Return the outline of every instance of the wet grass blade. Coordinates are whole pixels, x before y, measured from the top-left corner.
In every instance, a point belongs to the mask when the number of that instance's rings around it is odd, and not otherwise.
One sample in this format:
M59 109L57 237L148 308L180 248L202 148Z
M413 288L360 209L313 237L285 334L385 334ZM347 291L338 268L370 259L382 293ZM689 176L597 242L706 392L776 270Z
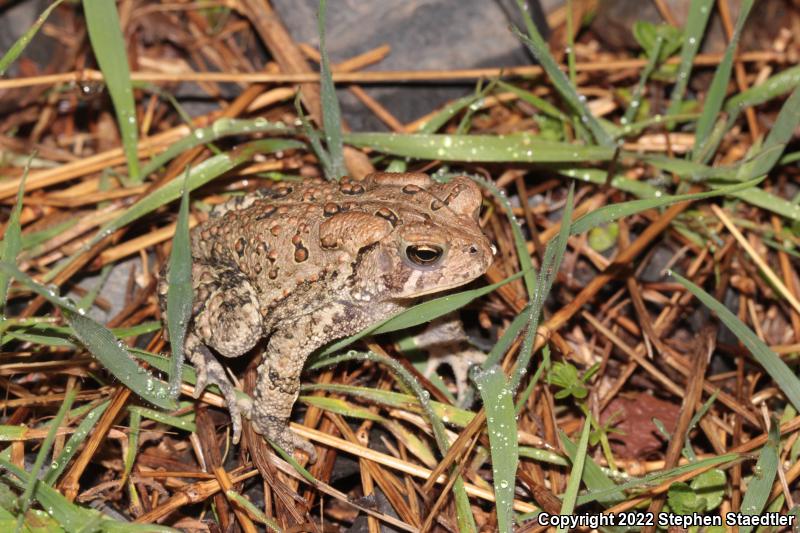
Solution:
M164 409L175 409L175 403L168 395L168 388L166 383L158 379L137 364L123 344L116 338L112 332L89 317L81 315L79 310L73 303L38 283L12 265L0 262L0 272L5 272L30 289L61 309L75 336L106 369L136 394L153 404Z
M86 25L93 51L114 105L128 167L129 179L134 184L141 183L137 150L138 134L135 105L127 55L116 3L105 0L83 0L84 15L86 20Z
M709 159L712 154L707 153L704 149L715 122L723 105L733 66L734 54L737 48L740 36L746 20L755 0L743 0L733 34L722 59L716 70L703 105L702 113L697 123L693 153L693 159L698 160L698 155L705 153L705 159Z
M745 183L720 188L700 193L669 196L636 200L608 205L588 213L573 223L570 234L578 234L583 233L593 228L646 210L670 205L684 201L692 201L735 193L753 187L764 179L759 178Z
M286 139L267 139L247 143L230 152L212 157L190 169L185 189L192 191L216 178L235 167L249 160L256 154L271 153L284 150L304 148L304 143ZM123 212L116 218L103 225L89 241L71 256L45 275L44 280L49 281L87 250L115 231L148 214L162 206L179 198L184 184L182 180L175 179L140 200Z
M558 235L555 240L550 242L546 248L537 284L537 289L530 307L527 331L512 375L510 379L510 386L514 391L518 388L531 360L541 313L564 255L570 235L574 193L574 183L571 183L562 216L562 224Z
M502 369L498 365L486 370L479 370L473 376L485 408L491 455L498 530L502 532L511 532L514 528L513 502L514 498L516 475L519 458L516 415L513 400L513 395Z
M114 520L93 509L84 508L69 501L56 490L43 483L38 485L36 491L33 496L52 518L68 533L84 533L90 531L101 531L105 533L177 533L175 529L155 524L138 524ZM3 476L6 483L23 489L31 475L4 457L0 457L0 466L11 474Z
M184 351L184 341L192 309L193 292L192 287L192 262L189 231L189 202L188 183L189 168L184 179L182 197L169 262L167 276L168 282L167 305L167 324L172 354L169 374L169 388L170 396L174 401L180 395L181 373L185 356Z
M77 427L64 446L61 453L51 464L43 479L46 484L53 485L58 479L63 471L77 452L81 444L85 441L89 434L100 419L101 416L111 402L107 400L94 408L86 415Z
M714 312L723 323L751 353L753 357L775 381L794 407L800 411L800 380L781 358L776 354L749 328L734 314L725 306L692 282L672 271L671 275L692 294L696 297L707 307Z
M515 34L520 38L537 60L558 92L577 116L580 123L589 129L597 142L602 145L608 147L613 146L613 138L590 112L586 106L584 97L580 96L567 76L559 67L549 50L547 44L537 29L531 18L524 0L516 0L525 21L528 35L523 35L518 29L513 28Z
M746 108L762 104L774 99L795 89L800 83L800 65L794 67L788 68L768 78L759 84L735 95L728 99L724 107L725 111L735 114Z
M658 33L651 53L647 63L640 76L640 78L631 96L631 100L621 121L622 126L629 126L634 122L641 107L642 99L647 82L654 71L660 60L661 52L665 39L664 34Z
M46 458L50 452L55 439L56 434L64 417L69 410L77 395L77 388L71 386L66 392L63 402L59 408L54 418L50 423L50 427L47 434L40 447L25 486L24 491L19 500L20 513L18 517L17 526L17 531L21 531L25 514L32 504L32 500L39 482L39 475Z
M12 46L0 59L0 78L4 75L9 66L18 58L25 49L54 9L61 4L63 0L57 0L44 10L34 23Z
M327 150L330 160L330 168L325 168L327 179L336 180L347 174L344 164L340 109L335 87L332 77L329 58L327 52L325 32L325 25L327 5L327 0L319 0L318 27L320 42L320 66L321 70L320 85L323 120L323 128Z
M16 265L16 259L22 248L22 239L20 221L20 215L23 203L24 191L25 183L29 168L29 163L24 169L16 199L16 202L11 212L0 246L2 250L1 256L3 262L10 264ZM7 300L7 294L10 278L8 274L4 272L0 272L0 316L3 320L5 316L5 304Z
M713 8L714 0L692 0L687 18L683 44L681 50L681 61L678 68L676 81L670 97L670 103L667 114L671 115L679 113L692 70L694 59L704 38L706 26L711 12Z
M369 335L375 335L400 330L426 323L460 308L474 300L495 290L501 286L521 277L524 273L520 272L500 282L483 287L437 298L423 302L371 327L367 328L356 334L336 342L319 353L319 357L328 356L348 346L354 342Z
M581 483L583 476L587 453L588 443L591 426L589 419L585 419L580 438L575 452L572 456L572 469L568 480L566 489L562 497L562 506L560 512L561 515L572 515L574 512ZM559 528L559 531L566 531L566 528Z
M795 129L800 125L800 87L796 87L782 107L758 154L741 165L737 173L737 180L748 180L768 173L779 161L787 144L793 138Z
M779 457L780 437L777 420L773 419L771 423L767 442L760 452L753 474L749 482L740 507L742 515L761 515L768 500L779 466ZM740 526L739 533L750 533L754 526Z
M593 161L606 161L612 159L614 152L613 147L593 146L545 141L534 135L522 133L498 136L490 135L409 134L403 135L392 133L349 133L344 135L345 142L353 146L370 148L392 155L421 159L474 162L575 163Z
M597 491L611 491L612 494L597 499L600 503L606 506L611 506L621 501L625 500L625 495L621 490L617 490L616 486L613 482L594 461L589 455L586 454L583 473L583 481L589 491L593 493ZM573 465L577 456L578 446L564 434L560 433L560 439L563 448L569 457Z
M506 194L501 190L492 182L480 176L469 176L475 181L480 184L493 195L495 199L502 207L509 222L514 240L515 248L520 265L520 271L524 272L523 276L528 294L529 301L533 299L533 296L536 289L536 277L537 273L527 248L527 241L523 234L519 222L513 213L513 208Z

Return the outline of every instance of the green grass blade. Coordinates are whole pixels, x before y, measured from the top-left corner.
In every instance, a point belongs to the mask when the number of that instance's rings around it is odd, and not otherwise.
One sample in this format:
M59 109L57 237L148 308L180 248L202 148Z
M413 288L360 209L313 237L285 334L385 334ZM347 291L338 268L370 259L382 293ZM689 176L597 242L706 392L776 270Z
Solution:
M768 173L778 162L788 142L793 138L795 130L800 123L800 87L796 87L782 107L774 123L763 145L756 156L742 164L737 173L737 180L748 180Z
M496 365L488 370L475 372L474 379L482 399L486 414L492 464L494 490L497 508L498 531L511 532L514 528L513 502L514 498L516 474L519 456L516 419L512 391L501 368Z
M132 410L129 408L128 443L127 449L124 460L124 470L123 477L126 478L131 474L132 470L138 450L139 444L139 438L142 414L138 411Z
M67 533L83 533L97 531L105 533L178 533L175 529L155 524L138 524L127 522L120 522L112 519L93 509L84 508L69 501L56 490L45 484L39 483L33 496L47 512ZM23 488L30 477L28 473L11 462L6 458L0 456L0 466L13 475L4 477L8 484Z
M501 286L521 277L524 273L520 272L500 282L480 288L453 294L426 301L404 311L382 322L367 328L356 334L335 342L319 353L319 357L330 355L360 339L370 335L375 335L404 329L426 323L460 308L474 300L495 290Z
M527 248L527 241L522 232L519 222L513 212L512 206L505 193L501 190L492 182L480 176L471 176L472 179L480 184L494 196L496 201L502 206L511 227L514 240L515 247L520 265L520 270L525 273L523 276L528 294L529 301L532 300L536 289L536 270L533 265L530 255Z
M738 454L728 454L712 457L666 470L660 470L639 478L635 478L608 489L593 490L578 497L576 504L580 506L596 501L602 501L606 498L613 497L621 492L637 489L645 489L656 486L665 482L671 478L680 476L690 472L742 460L742 456Z
M714 312L723 323L751 353L753 357L775 381L794 407L800 411L800 380L788 366L750 329L734 314L725 306L692 282L672 271L672 276L707 307Z
M34 23L12 46L0 59L0 78L4 75L9 66L18 58L39 30L50 14L64 0L57 0L44 10Z
M574 183L571 183L562 217L562 222L559 234L546 248L537 284L537 290L530 308L527 332L521 348L520 353L510 380L510 386L514 391L518 388L531 360L541 313L562 260L570 234L574 192Z
M196 426L194 422L194 410L181 416L172 415L151 409L139 406L130 406L129 410L133 416L134 413L142 417L170 426L180 430L192 433L196 431ZM183 402L179 408L188 408L192 406L187 402Z
M594 493L597 491L607 491L612 494L598 498L599 502L605 506L611 506L625 500L625 495L603 471L594 461L589 455L586 455L583 473L583 480L590 493ZM560 439L563 448L574 465L577 457L578 446L564 434L560 433Z
M733 66L734 54L737 48L739 39L746 20L755 0L743 0L741 4L738 18L733 33L722 60L716 70L705 100L700 118L697 123L693 153L693 159L698 160L698 154L704 153L704 148L717 118L722 107ZM706 153L706 158L709 158L711 154Z
M168 385L155 377L135 362L125 346L121 344L111 331L87 316L81 315L79 310L71 301L57 295L53 290L39 284L12 265L0 262L0 271L5 272L53 304L61 308L76 337L107 370L139 396L157 406L167 409L175 409L175 404L168 396Z
M17 257L22 248L22 239L20 221L20 214L22 209L25 183L29 168L29 163L24 169L16 199L16 202L11 212L0 246L2 250L0 255L3 262L16 265ZM5 317L5 306L10 279L9 275L4 272L0 272L0 317Z
M745 183L722 187L699 193L670 196L666 195L658 198L651 198L618 203L605 206L588 213L573 223L571 230L572 235L585 232L593 228L646 210L665 206L684 201L692 201L739 192L752 187L761 182L764 178L759 178Z
M26 484L25 489L19 500L20 513L18 518L17 527L17 531L21 530L25 514L30 506L37 487L39 483L39 475L45 460L47 456L50 452L58 429L64 417L69 410L77 395L77 388L71 386L66 392L65 397L54 418L50 423L50 427L46 436L41 445L36 457Z
M174 401L180 394L181 372L185 356L184 351L184 341L192 310L193 291L192 286L192 262L189 231L189 195L187 185L189 172L187 167L186 177L183 184L183 192L169 262L167 276L168 282L167 305L167 323L172 355L169 376L169 388L170 396Z
M257 133L267 133L289 135L297 134L298 130L279 122L271 122L262 117L251 119L233 119L225 117L218 119L207 127L194 129L191 134L173 143L164 151L155 156L142 166L142 175L146 176L162 167L171 160L186 151L197 146L209 143L228 136L243 135L249 135Z
M100 419L101 416L111 402L107 400L94 408L86 415L77 427L64 446L61 453L51 464L43 479L45 483L52 486L58 479L63 471L77 452L81 444L85 441L89 434Z
M345 142L353 146L370 148L392 155L421 159L474 162L573 163L593 161L607 161L613 158L614 148L604 146L590 146L541 140L537 136L525 133L518 133L500 136L490 135L406 134L382 133L348 133L344 135Z
M340 109L332 77L326 44L325 31L325 25L327 5L327 0L319 0L318 27L320 42L321 72L320 85L325 142L330 159L330 168L325 168L327 179L332 180L338 180L347 173L344 164Z
M671 93L670 102L667 114L671 115L679 113L692 70L694 59L704 38L705 30L710 14L713 8L714 0L692 0L687 18L683 44L681 50L681 61L678 68L676 82Z
M560 512L561 515L569 515L574 514L575 507L584 471L584 467L587 455L588 442L591 426L590 420L586 419L584 423L580 438L576 449L572 459L573 466L569 477L564 495L562 497L562 506ZM559 528L559 531L567 531L563 528Z
M264 512L242 495L233 490L227 490L225 493L227 499L233 501L244 510L256 521L265 525L268 529L277 533L281 533L283 531L277 523L272 519L266 516Z
M547 44L537 29L528 12L524 0L516 0L526 23L527 36L523 35L518 29L514 28L515 34L520 38L537 60L561 96L579 118L579 122L590 130L596 141L600 144L610 148L613 144L613 139L600 123L590 112L586 106L584 97L579 95L567 76L559 67L549 50Z
M498 87L513 93L517 95L522 100L530 104L546 115L557 120L564 122L569 122L569 117L556 107L549 102L537 96L530 92L503 81L499 80L497 83Z
M186 188L191 191L209 182L235 167L247 161L256 154L270 153L284 150L304 148L304 144L297 141L285 139L265 139L244 144L233 151L212 157L191 168L187 179ZM56 268L48 272L44 280L49 281L81 255L108 235L170 202L180 198L184 184L182 180L175 179L140 200L123 212L116 218L103 225L88 242Z
M795 89L800 83L800 64L782 71L768 78L761 83L737 94L728 99L724 107L725 111L732 113L737 113L746 108L762 104L774 99Z
M620 121L623 126L628 126L633 123L641 107L642 98L644 94L644 90L648 80L652 74L660 60L661 51L665 41L665 37L662 33L658 33L655 40L653 50L649 57L648 61L640 76L640 78L632 94L630 103L623 118Z
M102 72L115 109L128 167L129 177L132 183L141 183L137 150L138 134L135 105L127 55L116 3L105 0L83 0L84 13L88 33L95 57Z
M800 206L761 188L751 188L733 193L728 193L732 196L740 199L751 205L759 207L794 221L800 221Z
M773 419L770 428L768 441L760 452L753 474L748 485L741 504L741 513L745 515L761 515L769 497L779 466L779 456L780 438L777 420ZM739 533L750 533L754 526L740 526Z

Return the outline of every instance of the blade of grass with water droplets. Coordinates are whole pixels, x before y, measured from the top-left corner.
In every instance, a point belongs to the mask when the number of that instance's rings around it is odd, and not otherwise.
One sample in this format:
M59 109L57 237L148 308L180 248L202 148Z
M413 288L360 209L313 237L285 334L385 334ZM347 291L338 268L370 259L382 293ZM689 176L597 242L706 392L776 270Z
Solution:
M53 291L39 284L27 275L8 263L0 262L0 271L5 272L30 289L61 309L75 336L109 372L139 396L157 406L167 409L175 409L175 404L168 396L167 384L155 377L137 364L128 351L118 340L110 330L86 316L81 315L79 309L67 299L59 296Z
M550 242L545 251L536 292L530 307L527 331L512 375L510 379L510 385L513 390L518 389L532 357L539 321L544 304L552 286L553 281L562 261L570 234L574 192L574 181L570 186L562 217L562 224L558 235L555 240Z
M676 74L677 78L670 97L670 103L667 114L671 115L679 112L692 70L694 60L705 34L705 29L715 0L692 0L690 6L685 29L684 41L681 50L681 61Z
M44 10L34 23L12 46L0 59L0 78L4 75L9 66L18 58L31 41L50 14L57 6L61 4L63 0L57 0Z
M733 66L734 53L738 45L739 39L746 20L755 0L742 0L736 25L721 62L717 67L702 108L702 112L696 127L695 142L692 154L694 160L698 160L698 154L703 154L705 145L708 140L714 124L722 107ZM713 154L705 152L704 160L708 160Z
M320 44L320 66L321 70L320 85L323 120L323 128L327 150L330 158L330 168L325 168L327 179L332 180L338 180L347 173L344 164L340 109L331 73L330 64L327 52L325 33L325 25L327 5L327 0L319 0L318 25Z
M513 400L513 393L500 366L493 366L492 368L475 372L474 378L485 409L490 446L497 519L498 530L502 532L512 532L514 527L513 502L514 498L516 475L519 457L516 416Z
M184 180L182 197L169 261L167 276L168 282L167 305L167 327L169 334L172 355L169 373L169 386L170 396L174 401L180 394L182 367L185 356L184 351L184 341L192 310L193 293L192 286L192 262L189 231L189 202L188 181L189 171L188 166Z
M521 277L524 273L520 272L500 282L476 289L461 292L425 301L373 326L369 327L354 335L335 342L319 353L319 357L331 355L358 340L369 335L375 335L404 329L429 322L439 317L461 308L477 298L492 292L501 286Z
M516 0L525 21L528 35L524 35L516 28L512 28L514 32L523 42L538 61L558 92L577 115L581 124L586 126L599 144L609 147L613 145L614 140L587 108L583 97L578 94L575 88L553 58L545 41L539 32L529 14L524 0Z
M348 133L344 135L345 143L358 147L367 147L392 155L421 159L474 162L573 163L596 161L607 161L613 158L614 148L604 146L591 146L542 140L531 134L487 135L405 134L385 133Z
M579 441L575 452L572 456L572 462L573 466L568 480L566 489L562 497L562 506L560 512L561 515L573 515L580 487L584 472L584 467L587 455L588 442L591 425L589 420L585 419ZM559 528L558 531L566 531L566 528Z
M737 113L746 108L762 104L793 90L800 84L800 64L782 71L768 78L757 85L739 93L734 95L725 102L724 110L730 113Z
M21 530L25 516L25 514L30 507L39 481L39 475L45 460L50 451L55 439L57 431L64 417L69 410L77 395L77 388L73 387L69 387L65 395L64 400L50 424L48 432L40 447L30 473L27 480L23 494L19 497L19 504L20 510L17 523L17 531Z
M662 48L665 41L664 35L659 32L656 36L653 50L644 69L643 69L638 82L631 97L630 103L620 123L624 126L628 126L633 123L641 106L642 99L647 82L659 62Z
M795 130L800 123L800 87L796 87L782 107L759 152L751 159L743 163L739 168L736 178L743 181L768 173L779 161L787 144L793 138Z
M696 297L707 307L714 312L723 323L751 353L753 357L764 369L777 384L795 408L800 410L800 380L779 356L772 351L761 339L724 305L715 299L701 288L673 271L671 275L692 294Z
M646 210L670 205L684 201L692 201L735 193L753 187L764 179L759 178L748 182L714 189L700 193L677 195L672 196L668 195L657 198L651 198L611 204L595 210L581 217L572 224L571 235L583 233L593 228Z
M57 480L72 458L77 452L81 445L86 439L90 432L99 421L101 416L110 403L109 399L92 409L83 419L65 444L60 454L53 462L43 478L44 482L52 486Z
M125 43L115 2L104 0L82 0L87 30L93 51L114 105L128 167L130 182L137 184L141 182L137 150L138 140L138 132L135 106Z
M767 442L761 450L752 476L743 497L740 509L743 515L761 515L769 498L779 466L779 457L780 437L777 420L772 419ZM754 526L740 526L739 533L750 533Z

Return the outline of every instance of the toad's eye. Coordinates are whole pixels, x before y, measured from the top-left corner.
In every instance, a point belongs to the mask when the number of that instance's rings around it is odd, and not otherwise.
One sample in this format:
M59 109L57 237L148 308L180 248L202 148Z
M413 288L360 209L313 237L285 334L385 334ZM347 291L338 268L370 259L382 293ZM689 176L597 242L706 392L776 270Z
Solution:
M405 254L409 261L416 265L424 267L429 267L433 266L439 262L443 255L443 250L441 247L433 245L410 245L405 248Z

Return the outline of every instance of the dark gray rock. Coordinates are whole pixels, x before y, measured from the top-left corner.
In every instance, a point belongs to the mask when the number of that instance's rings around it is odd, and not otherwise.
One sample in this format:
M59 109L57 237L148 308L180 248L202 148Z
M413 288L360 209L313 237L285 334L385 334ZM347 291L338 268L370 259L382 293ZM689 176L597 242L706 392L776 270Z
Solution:
M336 63L385 44L391 45L391 54L378 64L371 66L367 70L457 69L512 66L530 64L533 60L509 28L510 24L522 26L515 0L408 0L401 2L390 0L373 0L369 2L333 0L328 3L326 31L328 51L332 61ZM386 107L402 122L410 122L450 100L468 94L472 89L471 84L444 85L424 84L366 88L368 93ZM317 13L318 0L273 0L273 5L295 40L318 46ZM386 127L346 90L340 90L340 97L344 118L354 130L382 130ZM543 20L536 0L530 0L530 10L539 20Z

